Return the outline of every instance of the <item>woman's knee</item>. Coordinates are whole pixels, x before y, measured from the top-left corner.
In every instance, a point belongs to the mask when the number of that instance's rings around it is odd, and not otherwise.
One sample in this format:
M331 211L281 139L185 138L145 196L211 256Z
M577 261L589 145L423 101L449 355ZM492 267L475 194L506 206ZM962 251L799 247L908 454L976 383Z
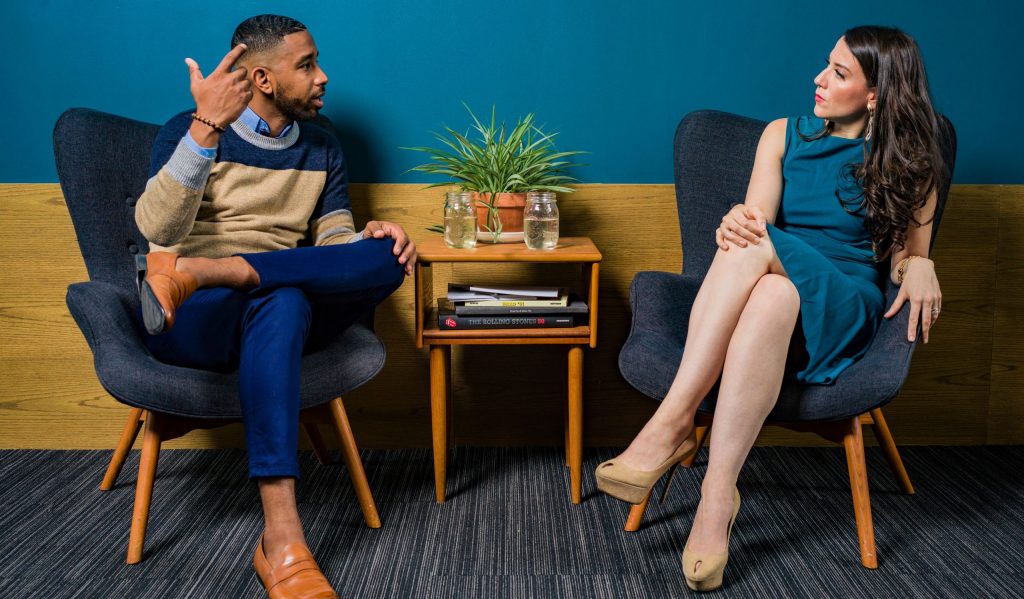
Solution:
M751 293L748 303L762 304L782 313L795 315L799 311L800 301L798 290L789 278L775 274L766 274L760 278Z
M750 268L760 271L767 272L775 256L774 248L768 237L762 237L760 243L755 244L751 243L744 247L730 245L728 250L717 249L714 261L729 264L731 268Z

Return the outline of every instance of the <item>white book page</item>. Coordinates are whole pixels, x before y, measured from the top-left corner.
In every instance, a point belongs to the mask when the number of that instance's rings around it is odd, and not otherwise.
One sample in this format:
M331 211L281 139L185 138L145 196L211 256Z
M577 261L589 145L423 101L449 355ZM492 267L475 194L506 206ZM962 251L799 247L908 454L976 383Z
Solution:
M493 287L474 285L469 287L469 291L474 291L482 293L516 296L520 297L527 296L539 298L557 298L560 294L560 288L556 287L536 286L523 286Z

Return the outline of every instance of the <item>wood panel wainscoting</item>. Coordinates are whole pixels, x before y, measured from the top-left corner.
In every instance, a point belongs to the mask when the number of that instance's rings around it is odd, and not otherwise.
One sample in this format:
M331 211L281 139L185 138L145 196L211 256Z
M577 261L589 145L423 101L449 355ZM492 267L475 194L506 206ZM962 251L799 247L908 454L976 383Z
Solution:
M943 314L927 345L918 347L904 392L885 412L898 444L1024 444L1024 317L1024 186L956 185L952 189L934 254L943 291ZM130 410L107 395L96 379L89 349L63 303L67 284L88 279L60 189L57 184L1 184L0 195L0 448L65 449L113 448ZM620 446L629 441L657 405L628 386L617 370L617 355L630 327L629 286L635 272L645 270L680 271L681 258L674 192L672 185L583 185L575 195L559 197L563 236L584 235L593 239L604 255L600 288L601 330L596 349L587 352L585 374L585 445ZM564 357L558 348L480 347L466 353L455 347L453 436L456 443L471 445L560 445L563 439ZM377 329L390 352L385 370L368 385L345 397L353 428L361 447L431 446L429 376L425 349L416 349L412 278L377 310ZM418 240L434 234L425 228L442 220L443 191L409 184L354 184L351 193L358 223L375 217L400 223ZM513 284L558 284L572 273L525 264L493 274L486 264L437 264L434 269L435 297L451 280ZM239 425L196 431L166 444L166 448L243 447ZM817 437L770 427L761 435L760 444L822 445Z

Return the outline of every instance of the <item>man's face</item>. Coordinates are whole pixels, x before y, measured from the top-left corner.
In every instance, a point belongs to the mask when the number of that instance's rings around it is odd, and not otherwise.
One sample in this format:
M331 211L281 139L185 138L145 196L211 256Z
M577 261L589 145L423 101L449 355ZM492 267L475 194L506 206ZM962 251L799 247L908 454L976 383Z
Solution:
M308 120L314 118L323 106L322 98L328 78L318 63L318 51L311 35L306 30L286 35L273 52L273 57L268 65L274 85L273 102L283 115L292 120Z

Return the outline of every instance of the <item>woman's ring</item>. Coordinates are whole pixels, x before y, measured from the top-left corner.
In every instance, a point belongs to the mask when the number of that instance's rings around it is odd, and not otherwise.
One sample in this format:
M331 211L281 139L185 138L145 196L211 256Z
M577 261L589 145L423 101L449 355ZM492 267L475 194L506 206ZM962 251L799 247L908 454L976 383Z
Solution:
M933 308L931 312L933 318L938 316L940 312L941 311L937 308Z

